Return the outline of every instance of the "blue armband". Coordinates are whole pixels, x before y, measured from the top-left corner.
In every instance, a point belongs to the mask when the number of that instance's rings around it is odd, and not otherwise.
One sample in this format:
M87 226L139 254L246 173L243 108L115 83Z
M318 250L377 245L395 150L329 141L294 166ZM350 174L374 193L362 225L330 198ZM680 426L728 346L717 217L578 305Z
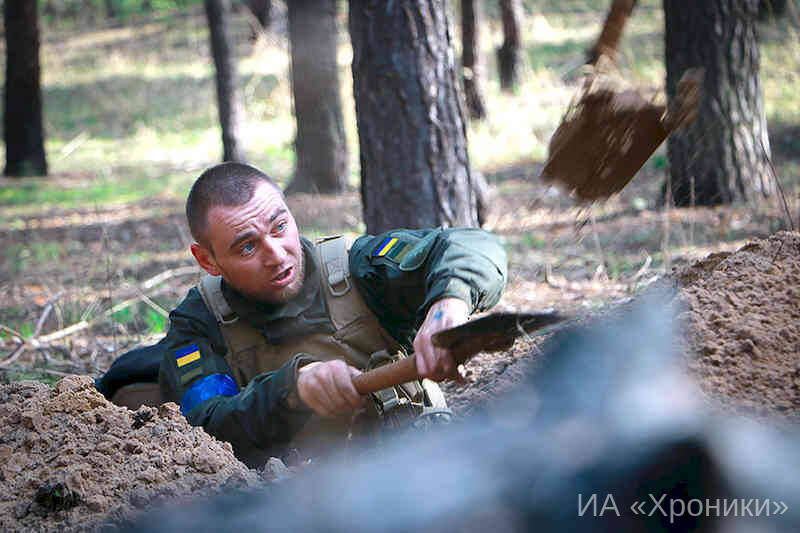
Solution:
M238 388L233 379L230 375L217 373L206 376L195 383L185 392L181 399L180 407L181 413L185 416L195 407L201 403L211 398L218 396L235 396L238 392Z

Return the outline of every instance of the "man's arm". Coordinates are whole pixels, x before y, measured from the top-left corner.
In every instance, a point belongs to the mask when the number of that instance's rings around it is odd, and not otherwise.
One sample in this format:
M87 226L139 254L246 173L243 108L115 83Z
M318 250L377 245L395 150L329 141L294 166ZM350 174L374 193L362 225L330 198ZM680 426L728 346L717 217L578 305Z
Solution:
M437 381L449 378L458 379L463 379L448 350L432 345L432 336L439 331L460 325L468 319L470 313L468 304L460 298L450 297L436 301L430 307L425 320L418 331L414 341L414 350L416 361L416 367L421 377L425 377Z
M159 379L164 400L177 402L190 424L203 427L207 432L219 439L230 442L239 458L251 458L255 464L271 447L288 442L310 417L311 410L301 403L289 406L290 395L298 396L296 388L298 369L314 360L297 356L275 371L257 376L240 391L224 358L226 348L220 331L196 290L192 289L183 303L170 315L171 326L164 343L165 351L159 371Z
M177 402L190 424L201 427L217 438L231 443L238 457L251 464L258 464L273 447L288 443L314 412L325 417L350 412L363 405L363 399L352 386L352 376L359 372L341 361L316 362L311 356L297 355L275 371L257 375L240 391L224 358L226 349L220 330L195 289L170 316L171 328L162 344L166 348L158 374L164 400Z
M499 300L507 280L507 258L500 240L492 234L478 229L466 228L439 230L399 230L376 236L363 236L354 243L350 255L350 268L360 292L386 329L408 349L413 349L417 358L417 367L423 376L438 380L457 376L452 360L446 352L433 346L430 339L437 331L460 324L473 312L489 309Z

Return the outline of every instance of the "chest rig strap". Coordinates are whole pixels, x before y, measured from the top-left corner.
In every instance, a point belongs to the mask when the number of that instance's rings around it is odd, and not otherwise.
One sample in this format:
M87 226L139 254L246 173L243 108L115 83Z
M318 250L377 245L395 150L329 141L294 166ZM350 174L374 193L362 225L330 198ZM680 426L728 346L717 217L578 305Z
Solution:
M246 384L255 374L276 369L296 353L309 353L322 359L341 358L362 370L369 361L370 354L380 350L395 352L401 349L400 345L380 324L376 316L365 303L358 290L353 288L349 270L349 261L346 238L339 236L325 238L316 243L313 250L319 269L320 285L324 295L325 311L334 327L334 333L292 338L280 345L268 345L261 333L237 316L225 299L221 287L222 277L206 275L197 286L206 307L210 310L221 330L228 352L226 359L231 367L239 384ZM238 355L254 351L258 352L271 351L274 355L249 368L241 368L242 358Z
M222 325L235 323L239 318L232 310L222 294L221 285L222 278L219 276L212 276L208 274L202 278L200 285L198 283L198 289L207 307L214 315L218 324Z
M243 387L258 373L274 370L296 353L308 353L323 360L340 358L362 370L375 364L373 356L380 352L387 355L402 352L402 347L380 324L377 317L369 308L350 278L348 246L343 236L325 238L315 243L313 252L319 265L320 287L324 294L326 312L336 331L332 334L315 334L294 338L281 345L269 345L260 332L238 317L232 310L222 294L220 277L205 276L197 287L206 305L214 316L221 330L228 352L225 357L239 386ZM403 418L412 413L396 408L411 402L420 408L430 405L430 392L417 381L375 393L372 397L385 424L388 419ZM442 394L432 381L429 385ZM263 354L272 354L266 358Z
M350 289L349 262L346 239L340 236L336 237L331 237L320 240L317 244L319 252L321 263L326 274L323 278L327 278L327 287L333 296L337 297L345 295ZM344 282L344 287L337 289L336 287Z

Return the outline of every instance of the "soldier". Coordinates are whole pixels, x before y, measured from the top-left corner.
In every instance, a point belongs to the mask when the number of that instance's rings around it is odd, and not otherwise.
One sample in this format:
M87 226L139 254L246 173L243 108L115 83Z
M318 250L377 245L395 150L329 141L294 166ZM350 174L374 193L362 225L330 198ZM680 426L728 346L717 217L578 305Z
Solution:
M448 351L433 346L431 338L437 331L463 323L472 312L490 308L499 300L507 278L507 259L497 237L477 229L395 230L377 236L361 235L348 250L341 236L313 244L301 236L279 188L268 176L251 166L225 162L205 170L192 187L185 206L192 237L191 253L208 274L170 314L171 327L163 341L146 350L160 358L159 380L161 401L175 401L189 422L232 444L236 455L251 466L290 448L299 448L310 458L353 432L353 413L365 410L380 413L400 403L443 406L444 398L434 382L460 376ZM378 392L370 402L356 392L352 380L360 371L399 352L412 353L423 382ZM113 399L124 405L124 386Z

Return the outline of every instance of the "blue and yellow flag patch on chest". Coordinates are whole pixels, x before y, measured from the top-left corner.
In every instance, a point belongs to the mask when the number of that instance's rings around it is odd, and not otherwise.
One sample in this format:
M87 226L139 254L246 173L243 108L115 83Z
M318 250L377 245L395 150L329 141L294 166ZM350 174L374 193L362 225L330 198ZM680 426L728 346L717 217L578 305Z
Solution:
M397 237L388 237L383 240L373 253L373 257L383 257L399 263L410 250L413 246L412 243L398 239Z
M180 368L200 359L201 355L198 347L195 343L191 345L181 349L174 352L176 359L177 366Z

